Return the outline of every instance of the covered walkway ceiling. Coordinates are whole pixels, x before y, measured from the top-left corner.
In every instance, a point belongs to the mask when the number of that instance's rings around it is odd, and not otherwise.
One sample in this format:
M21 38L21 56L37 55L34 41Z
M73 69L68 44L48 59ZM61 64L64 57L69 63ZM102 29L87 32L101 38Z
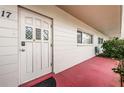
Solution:
M58 5L58 7L69 13L80 20L91 26L97 30L109 36L110 37L120 36L121 24L121 6L117 5Z

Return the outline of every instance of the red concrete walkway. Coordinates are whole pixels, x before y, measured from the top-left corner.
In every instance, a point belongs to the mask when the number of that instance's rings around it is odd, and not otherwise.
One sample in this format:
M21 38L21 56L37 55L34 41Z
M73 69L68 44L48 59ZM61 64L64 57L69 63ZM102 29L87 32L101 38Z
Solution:
M111 69L116 66L117 61L107 58L96 57L92 58L73 67L62 72L57 74L54 76L57 82L57 86L60 87L111 87L120 86L119 79L119 75L114 73Z

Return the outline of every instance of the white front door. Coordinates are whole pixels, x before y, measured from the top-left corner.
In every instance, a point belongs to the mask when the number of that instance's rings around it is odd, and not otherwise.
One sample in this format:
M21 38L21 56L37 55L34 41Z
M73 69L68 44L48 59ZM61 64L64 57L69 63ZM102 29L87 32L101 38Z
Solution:
M52 66L51 68L52 58L51 42L52 38L52 30L51 26L52 24L52 20L48 18L35 13L27 10L25 9L19 8L20 14L19 12L20 18L20 52L20 77L21 81L19 82L23 83L36 78L38 77L49 73L52 72Z

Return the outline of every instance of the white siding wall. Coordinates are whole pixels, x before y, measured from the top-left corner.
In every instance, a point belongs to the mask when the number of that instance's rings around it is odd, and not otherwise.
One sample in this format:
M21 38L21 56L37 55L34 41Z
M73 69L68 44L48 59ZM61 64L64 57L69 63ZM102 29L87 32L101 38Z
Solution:
M57 73L66 69L81 62L90 58L94 56L94 48L97 44L98 41L97 40L99 36L105 38L103 39L108 39L108 37L107 37L101 33L97 31L91 27L80 21L69 14L67 13L55 6L22 6L38 12L42 14L46 15L53 18L54 20L54 71ZM77 29L78 28L82 29L82 31L89 33L93 35L94 35L94 43L93 45L83 46L77 46L77 32L76 34Z
M91 27L85 24L72 16L60 9L55 6L22 6L28 8L35 11L53 18L54 20L54 72L57 73L73 66L77 64L94 56L94 48L97 44L97 39L99 36L104 38L105 39L109 39L101 33L97 31ZM17 22L18 24L17 15L18 11L17 10L17 6L0 6L0 9L3 9L11 11L16 14L15 15L13 18L16 20L11 20L4 18L0 18L0 86L17 86L18 84L19 79L18 78L19 74L18 69L19 68L18 61L18 33ZM77 29L78 28L82 29L82 31L92 34L94 37L94 43L93 45L77 46L77 32L76 34Z
M17 39L18 35L17 26L17 6L0 6L0 86L18 86L18 82L19 78L18 80L19 75L18 68L18 50L17 52L18 47L18 43ZM13 13L11 17L12 18L1 17L1 14L3 10L6 11L8 11Z

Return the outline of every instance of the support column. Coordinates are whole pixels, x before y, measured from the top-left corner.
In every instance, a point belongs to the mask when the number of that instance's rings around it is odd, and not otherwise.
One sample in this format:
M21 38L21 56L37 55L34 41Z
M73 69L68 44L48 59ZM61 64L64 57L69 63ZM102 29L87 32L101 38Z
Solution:
M121 12L122 13L121 16L121 37L119 37L124 39L124 5L122 5Z

